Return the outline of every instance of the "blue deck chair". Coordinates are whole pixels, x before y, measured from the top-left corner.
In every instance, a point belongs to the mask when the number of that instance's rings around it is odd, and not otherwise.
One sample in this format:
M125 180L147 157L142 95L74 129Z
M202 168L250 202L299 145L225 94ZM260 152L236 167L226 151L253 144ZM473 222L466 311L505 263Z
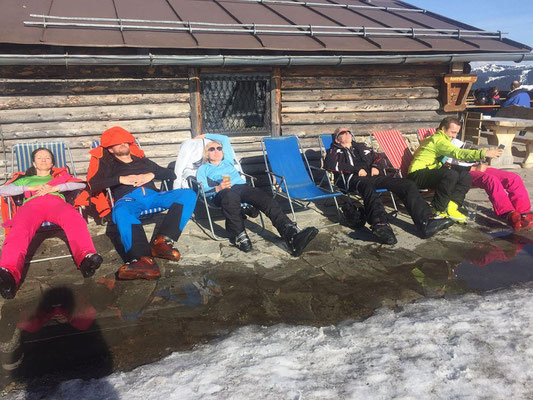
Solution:
M67 167L71 175L76 177L76 172L74 162L68 144L64 142L36 142L32 143L18 143L13 146L11 152L11 177L17 172L23 172L32 166L31 153L38 148L44 148L48 149L54 154L55 162L55 167L60 168ZM33 259L29 262L31 263L72 257L71 254L37 259ZM45 221L41 226L38 232L42 232L46 230L61 229L52 223ZM9 218L12 218L15 212L13 201L8 201L8 208Z
M154 207L141 212L140 218L144 219L152 216L159 213L167 210L167 208L161 207ZM115 204L114 199L110 188L106 188L106 193L108 200L113 208ZM100 144L100 141L96 140L91 143L91 149L97 148ZM167 191L168 189L167 183L163 180L161 188L162 191ZM134 143L141 149L142 149L140 144L136 138Z
M327 189L317 186L312 177L312 170L316 170L326 176L324 170L310 166L297 137L295 136L284 136L282 137L264 137L261 142L266 169L269 178L273 196L279 195L288 199L295 224L296 222L296 217L293 206L293 202L306 207L312 202L320 200L333 199L339 219L341 218L337 199L343 193L334 191L329 179L322 179L320 183L327 182ZM326 226L337 225L335 224L330 224ZM307 204L300 204L303 202Z
M208 198L202 184L196 180L196 175L199 165L194 169L188 168L182 171L183 177L186 177L189 188L195 190L198 196L198 200L204 205L211 233L210 237L214 240L220 241L227 240L216 235L215 230L215 226L213 216L210 210L221 210L221 207L216 206L213 201ZM243 172L242 168L232 148L233 154L234 166L248 184L254 187L256 178ZM191 151L195 155L198 150L197 158L201 160L203 149L206 145L206 139L202 140L201 152L196 147L187 148L187 151ZM259 216L261 225L261 231L263 231L265 227L262 212L259 212ZM245 209L251 205L247 203L241 203L241 208ZM182 143L182 148L188 146L188 141ZM176 166L179 165L180 152L177 157ZM195 221L203 231L203 229L198 222L195 214ZM193 143L197 142L197 139L189 139ZM180 180L181 176L177 176L177 181ZM178 171L175 170L176 174L179 175Z
M323 134L319 136L319 144L322 161L323 166L326 154L333 142L332 134ZM333 171L328 170L324 168L331 176L332 181L335 189L340 191L347 195L350 202L351 200L351 195L354 194L345 189L346 187L346 183L345 178L343 174L339 174L338 180L342 179L344 185L339 186L333 177ZM389 193L390 195L394 210L396 212L398 211L394 196L392 192L390 192L386 189L376 189L376 193Z

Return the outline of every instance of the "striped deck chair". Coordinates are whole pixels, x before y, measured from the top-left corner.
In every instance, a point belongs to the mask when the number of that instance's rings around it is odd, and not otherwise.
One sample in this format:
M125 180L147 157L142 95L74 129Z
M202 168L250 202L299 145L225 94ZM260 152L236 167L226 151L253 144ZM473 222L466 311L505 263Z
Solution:
M141 212L140 218L147 218L154 215L167 210L167 208L161 207L154 207ZM107 198L113 208L115 202L111 192L110 188L106 188ZM91 149L94 149L100 146L100 141L96 140L91 143ZM166 182L162 182L161 191L167 191L168 189ZM136 138L135 143L138 147L142 149L140 144Z
M323 166L324 164L326 154L333 142L333 138L331 134L323 134L319 136L319 145L321 156L321 160ZM344 183L341 187L334 181L333 176L333 171L328 170L323 167L324 170L330 175L335 189L342 192L347 195L349 201L351 201L350 196L354 193L350 193L348 190L344 189L346 186L345 178L343 174L339 174L337 181L341 179ZM392 203L395 211L398 211L394 197L392 192L390 192L386 189L376 189L376 193L390 193Z
M378 143L379 147L385 154L391 165L397 170L400 177L407 177L409 166L413 159L413 155L400 131L396 130L385 130L383 131L374 131L371 135L371 141L373 144L374 140Z
M417 130L417 135L419 142L421 142L427 137L431 136L436 133L436 128L421 128Z
M293 202L307 208L310 203L319 200L333 199L335 204L337 215L341 219L338 203L335 197L342 196L341 192L334 191L329 179L325 179L328 185L326 189L320 187L314 182L313 178L312 169L324 174L324 170L310 166L308 161L297 137L295 136L285 136L281 137L264 137L261 141L266 170L270 183L272 192L274 197L277 195L288 199L295 224L296 222L296 216L294 211Z
M75 166L70 149L67 143L63 142L36 142L32 143L18 143L13 146L11 152L11 176L18 172L23 172L32 166L32 162L31 155L33 151L39 148L44 148L48 149L53 153L55 160L55 167L62 168L67 167L71 175L76 177L76 173ZM31 259L31 263L39 262L71 257L70 253L65 255L35 259ZM44 221L38 232L42 232L45 230L51 230L60 229L59 227L50 222ZM7 201L8 207L8 214L10 219L14 216L17 207L12 199Z

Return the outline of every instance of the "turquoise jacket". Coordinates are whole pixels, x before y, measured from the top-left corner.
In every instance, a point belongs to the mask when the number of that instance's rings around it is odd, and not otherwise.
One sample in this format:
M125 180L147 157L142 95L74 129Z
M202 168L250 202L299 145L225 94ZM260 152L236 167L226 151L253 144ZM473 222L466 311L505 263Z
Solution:
M228 136L217 134L206 134L207 139L221 143L223 148L224 158L218 166L207 163L199 167L197 174L197 179L203 186L207 196L210 197L216 195L215 188L217 186L222 182L224 175L230 175L231 183L233 185L246 183L239 172L235 167L235 162L231 145Z

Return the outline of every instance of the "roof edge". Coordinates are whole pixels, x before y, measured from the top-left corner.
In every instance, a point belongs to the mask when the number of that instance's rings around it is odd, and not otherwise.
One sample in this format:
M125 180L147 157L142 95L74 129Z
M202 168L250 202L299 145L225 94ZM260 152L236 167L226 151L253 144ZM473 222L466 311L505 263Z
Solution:
M169 65L198 67L203 66L274 66L327 65L332 66L366 64L397 64L435 62L442 63L484 61L512 61L518 63L525 61L533 61L533 53L515 52L517 53L471 53L416 55L394 55L372 56L343 55L319 56L293 56L289 55L275 56L246 56L224 55L157 55L153 54L141 55L71 55L67 53L63 54L0 54L0 65L138 65Z

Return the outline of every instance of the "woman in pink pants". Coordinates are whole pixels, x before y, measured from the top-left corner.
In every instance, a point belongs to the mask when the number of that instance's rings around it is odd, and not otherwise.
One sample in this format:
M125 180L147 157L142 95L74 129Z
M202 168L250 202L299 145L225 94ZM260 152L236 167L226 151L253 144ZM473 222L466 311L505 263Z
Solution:
M495 213L499 216L505 218L510 226L516 231L533 227L533 214L531 214L531 206L528 193L520 176L512 172L491 168L482 164L471 168L470 172L472 179L472 186L485 190L493 206Z
M25 199L23 204L12 219L3 225L11 228L6 237L0 258L0 294L7 299L14 297L20 283L28 247L38 228L46 221L56 224L64 230L76 264L81 271L84 277L91 277L103 261L101 256L97 254L87 228L86 222L75 208L66 202L62 192L84 188L85 184L71 176L65 168L59 169L53 168L55 160L53 154L45 148L39 148L32 153L33 167L29 168L25 175L0 188L0 195L9 196L24 194Z

